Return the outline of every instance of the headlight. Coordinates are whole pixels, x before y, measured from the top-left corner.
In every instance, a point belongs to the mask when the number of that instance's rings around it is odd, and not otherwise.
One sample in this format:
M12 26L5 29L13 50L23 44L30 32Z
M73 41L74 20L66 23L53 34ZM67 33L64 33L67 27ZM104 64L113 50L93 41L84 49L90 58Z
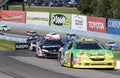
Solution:
M114 58L112 57L108 58L105 59L108 61L114 60Z
M80 59L84 61L89 61L91 59L83 57Z

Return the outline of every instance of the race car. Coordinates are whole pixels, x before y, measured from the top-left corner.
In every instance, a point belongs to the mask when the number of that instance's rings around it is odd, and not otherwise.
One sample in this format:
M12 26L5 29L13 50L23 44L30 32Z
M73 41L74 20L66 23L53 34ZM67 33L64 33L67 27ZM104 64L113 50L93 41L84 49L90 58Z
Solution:
M53 39L49 38L51 39L45 38L43 38L38 44L37 42L36 51L36 57L40 57L49 58L57 58L59 49L64 46L63 45L63 44L61 40L60 39L56 40L57 39Z
M36 51L36 43L38 42L34 41L31 41L30 45L29 43L29 50L32 51Z
M6 25L0 25L0 31L10 31L12 29Z
M47 34L46 35L45 37L47 38L56 39L61 39L60 36L60 34L53 32L51 32Z
M86 39L82 40L74 40L64 45L62 50L59 51L58 55L58 59L61 66L64 66L74 68L98 68L113 69L115 68L116 60L115 56L115 52L112 50L107 49L101 44L97 41L95 40L89 40Z
M111 49L112 50L118 50L118 46L116 42L112 41L107 41L105 44L107 48Z
M81 38L75 34L71 34L73 33L69 34L71 33L65 35L67 36L64 38L63 39L63 43L66 44L71 41L74 40L83 39L85 38Z
M27 31L27 34L25 35L30 36L34 36L39 34L35 31Z
M4 35L4 33L0 32L0 35Z

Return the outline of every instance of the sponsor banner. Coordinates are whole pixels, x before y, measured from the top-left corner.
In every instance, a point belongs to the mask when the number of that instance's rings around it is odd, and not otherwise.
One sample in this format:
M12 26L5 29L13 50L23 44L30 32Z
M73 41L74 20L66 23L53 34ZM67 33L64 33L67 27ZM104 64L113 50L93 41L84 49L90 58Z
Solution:
M21 23L25 23L25 16L26 16L24 11L10 11L2 10L1 13L1 20L4 21L17 22Z
M120 20L116 19L108 18L107 23L107 33L113 34L120 35Z
M92 17L88 16L87 19L87 31L99 32L106 33L106 18Z
M26 12L26 23L29 24L34 24L38 25L49 26L49 13L47 12Z
M28 49L29 45L28 47L28 43L15 43L15 49L18 50L23 50Z
M49 25L54 26L64 28L70 28L71 23L70 19L71 21L71 15L70 14L58 13L51 13L51 24Z
M78 15L72 14L71 18L72 17L71 25L71 29L75 29L80 30L87 31L87 16Z

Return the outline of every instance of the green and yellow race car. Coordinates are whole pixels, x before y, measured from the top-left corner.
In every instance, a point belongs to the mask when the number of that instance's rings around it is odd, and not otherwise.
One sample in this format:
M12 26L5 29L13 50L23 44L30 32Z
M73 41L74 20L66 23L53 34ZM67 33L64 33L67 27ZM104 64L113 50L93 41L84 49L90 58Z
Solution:
M83 40L74 40L64 45L62 49L61 48L58 55L58 59L61 65L63 66L75 68L98 68L113 69L117 66L114 65L116 65L115 52L111 50L107 49L101 44L96 40L89 39L85 39Z

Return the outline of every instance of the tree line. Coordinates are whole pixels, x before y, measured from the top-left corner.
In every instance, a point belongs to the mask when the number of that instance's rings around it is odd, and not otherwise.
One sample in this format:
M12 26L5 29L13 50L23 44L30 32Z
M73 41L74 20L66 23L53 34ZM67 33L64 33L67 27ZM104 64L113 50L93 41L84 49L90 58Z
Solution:
M77 9L81 12L79 13L87 15L92 16L102 17L111 18L120 19L120 0L80 0L78 4Z

